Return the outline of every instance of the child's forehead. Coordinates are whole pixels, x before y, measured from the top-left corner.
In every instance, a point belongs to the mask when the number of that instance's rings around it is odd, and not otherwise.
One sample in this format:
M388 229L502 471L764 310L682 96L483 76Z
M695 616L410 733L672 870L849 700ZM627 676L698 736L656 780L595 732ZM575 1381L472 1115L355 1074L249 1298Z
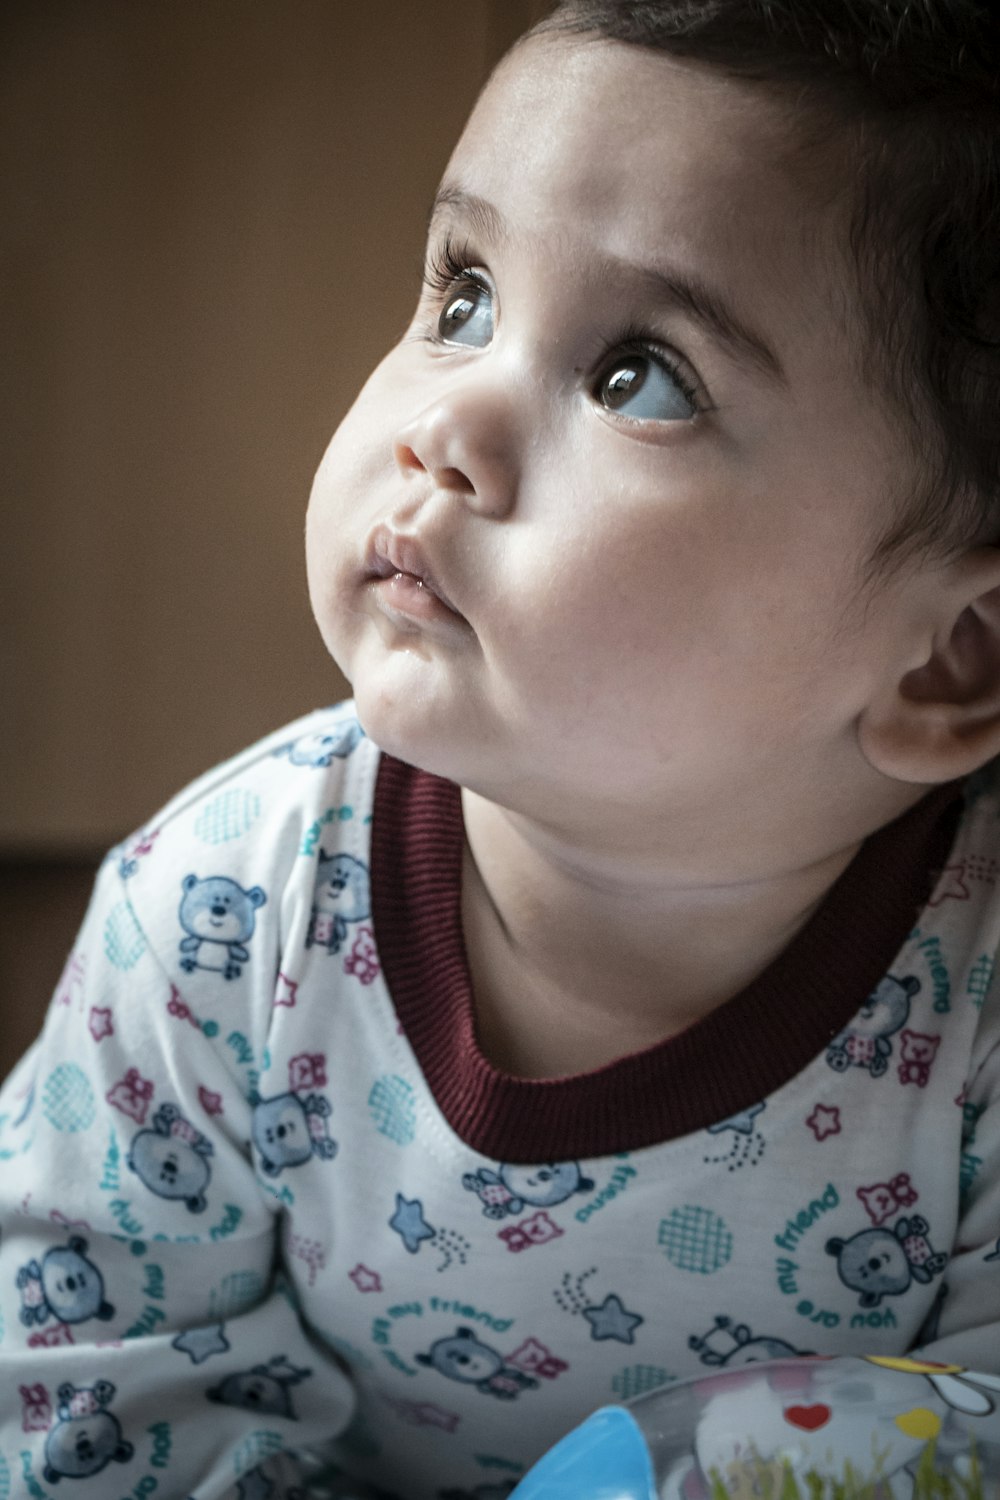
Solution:
M484 89L452 157L447 177L460 179L482 196L498 195L529 213L535 228L551 235L562 227L592 220L613 237L660 242L685 229L739 235L737 216L752 209L759 229L769 218L787 228L814 216L815 202L828 197L819 178L828 162L804 169L789 104L764 89L661 52L600 38L544 36L529 39L509 54ZM768 214L760 213L764 194Z

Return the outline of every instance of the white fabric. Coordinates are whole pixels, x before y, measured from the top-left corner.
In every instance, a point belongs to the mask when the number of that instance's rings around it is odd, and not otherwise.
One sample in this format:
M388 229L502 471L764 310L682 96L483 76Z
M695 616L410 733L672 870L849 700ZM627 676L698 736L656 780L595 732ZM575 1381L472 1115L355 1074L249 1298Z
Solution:
M197 782L106 861L40 1038L0 1091L0 1496L69 1493L78 1498L155 1494L211 1500L292 1495L278 1453L336 1439L344 1470L410 1500L491 1500L588 1411L681 1377L793 1352L895 1355L921 1346L927 1356L1000 1372L999 996L991 980L1000 924L997 890L1000 799L982 776L934 895L858 1025L756 1108L707 1130L640 1151L534 1169L483 1159L442 1119L394 1013L374 948L367 879L377 749L359 733L350 704L300 720Z

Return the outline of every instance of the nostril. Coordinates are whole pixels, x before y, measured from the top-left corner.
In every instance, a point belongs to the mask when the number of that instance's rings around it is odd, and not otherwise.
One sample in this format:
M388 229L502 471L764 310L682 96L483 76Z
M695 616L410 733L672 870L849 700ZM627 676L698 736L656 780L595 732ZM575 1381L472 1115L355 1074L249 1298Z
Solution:
M439 488L469 494L474 494L476 489L466 474L458 468L450 467L445 467L434 471L434 476Z
M419 472L425 472L425 467L416 454L412 447L407 444L397 442L394 446L394 455L397 466L403 471L412 470Z

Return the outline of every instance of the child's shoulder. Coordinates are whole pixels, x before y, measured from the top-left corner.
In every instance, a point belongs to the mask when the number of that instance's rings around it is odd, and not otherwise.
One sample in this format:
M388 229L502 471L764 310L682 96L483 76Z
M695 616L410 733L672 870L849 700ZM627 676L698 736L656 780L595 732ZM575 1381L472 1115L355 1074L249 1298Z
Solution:
M128 864L159 839L183 826L200 844L222 846L243 838L257 823L285 819L294 808L304 814L333 800L343 807L350 796L370 796L379 754L360 725L351 699L307 714L271 732L242 751L211 768L184 787L108 856Z

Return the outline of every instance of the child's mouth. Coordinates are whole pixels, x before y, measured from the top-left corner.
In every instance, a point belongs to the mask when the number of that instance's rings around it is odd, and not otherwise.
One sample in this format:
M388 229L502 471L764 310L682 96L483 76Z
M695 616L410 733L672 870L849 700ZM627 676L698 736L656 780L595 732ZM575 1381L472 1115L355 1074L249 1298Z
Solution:
M395 614L400 614L418 621L467 624L464 617L449 599L432 574L419 543L415 537L395 532L385 525L380 525L372 535L366 553L365 572L380 607Z

